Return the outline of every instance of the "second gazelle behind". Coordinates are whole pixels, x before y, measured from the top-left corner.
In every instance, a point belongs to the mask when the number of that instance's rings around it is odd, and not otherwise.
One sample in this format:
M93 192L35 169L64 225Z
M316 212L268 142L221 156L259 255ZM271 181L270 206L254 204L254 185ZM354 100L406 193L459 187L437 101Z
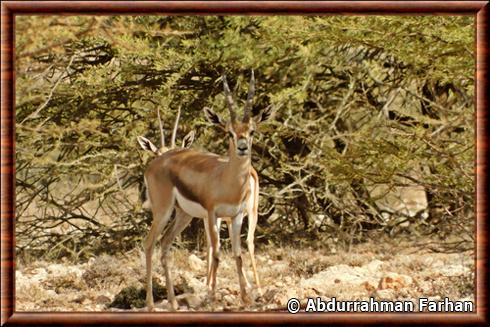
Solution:
M171 150L154 159L145 171L145 182L147 186L153 217L151 229L144 243L147 269L147 308L152 311L154 307L152 292L152 255L156 241L168 223L174 208L176 211L175 220L163 235L161 243L162 249L161 259L165 274L168 299L173 309L178 309L168 263L168 253L173 240L188 224L193 217L203 218L206 225L211 247L212 259L208 277L211 289L211 297L214 298L216 283L216 273L219 262L219 239L217 223L217 217L232 217L232 249L236 262L242 301L249 302L246 287L246 281L243 270L240 239L241 226L253 183L250 179L252 142L254 132L258 123L268 118L271 110L262 110L255 117L251 117L252 101L255 90L254 74L252 70L247 99L242 119L237 118L236 107L225 76L223 76L224 93L231 119L226 122L210 109L205 107L205 113L209 120L221 127L228 133L230 142L227 158L213 153L196 151L192 149L179 149Z

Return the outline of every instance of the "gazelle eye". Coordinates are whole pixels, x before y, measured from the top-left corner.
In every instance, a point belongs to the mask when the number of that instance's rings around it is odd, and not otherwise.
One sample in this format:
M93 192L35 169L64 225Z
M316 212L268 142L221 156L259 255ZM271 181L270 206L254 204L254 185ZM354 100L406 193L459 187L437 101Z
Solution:
M251 137L254 135L255 131L253 130L251 130L249 134Z
M233 134L230 130L228 133L228 135L232 138L233 138Z

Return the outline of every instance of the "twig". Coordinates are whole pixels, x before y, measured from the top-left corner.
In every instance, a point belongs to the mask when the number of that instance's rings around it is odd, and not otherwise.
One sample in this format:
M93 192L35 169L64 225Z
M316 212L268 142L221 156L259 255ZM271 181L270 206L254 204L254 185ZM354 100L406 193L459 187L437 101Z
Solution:
M38 108L35 112L32 113L22 120L20 124L22 124L28 120L37 117L40 111L44 109L48 104L53 96L54 92L61 81L65 76L65 74L68 70L71 65L72 64L76 54L73 54L68 64L65 69L65 73L61 74L57 80L52 88L48 97L44 103L40 106Z
M387 118L389 117L388 108L392 103L396 97L399 93L401 88L400 87L395 90L395 91L386 102L383 106L377 117L378 119L379 120L383 114Z
M352 95L353 94L356 81L355 79L351 78L348 91L345 95L342 100L342 102L336 113L336 115L334 119L330 125L329 130L336 130L336 126L335 126L338 120L343 113L345 109L349 107L349 106L352 102L348 104L347 103L348 100Z
M45 51L49 49L52 49L63 45L71 41L73 41L69 39L65 39L58 42L51 44L49 44L41 48L36 50L30 51L24 53L20 53L17 57L18 59L21 58L32 56L34 56ZM86 29L74 34L75 38L73 39L79 39L84 35L89 32L90 32L96 21L95 17L90 22Z
M123 189L122 184L119 178L118 168L117 166L119 165L115 164L114 167L114 174L116 178L117 183L121 192L123 192Z

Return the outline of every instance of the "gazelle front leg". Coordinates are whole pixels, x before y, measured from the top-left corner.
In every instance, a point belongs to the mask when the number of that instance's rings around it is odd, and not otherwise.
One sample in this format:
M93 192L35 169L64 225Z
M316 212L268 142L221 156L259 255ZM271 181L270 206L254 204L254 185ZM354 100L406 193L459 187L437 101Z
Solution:
M216 277L216 273L218 268L219 262L220 246L219 239L219 232L217 226L216 217L215 213L213 208L213 210L208 210L208 215L207 219L208 227L208 237L211 250L211 266L208 275L208 279L210 282L210 297L213 302L215 298Z
M243 213L240 213L232 219L232 230L231 234L232 238L232 249L234 257L235 257L238 276L241 294L241 298L244 304L250 303L250 300L247 295L247 290L246 290L248 282L246 279L243 268L243 261L241 255L241 241L240 237L243 218Z
M230 220L226 220L227 225L228 229L229 236L231 243L233 240L233 224L231 218ZM245 273L244 274L246 289L250 289L251 286L249 282ZM232 244L232 250L233 248L233 242ZM242 218L242 222L243 224L243 220ZM244 271L244 269L241 270Z
M204 219L205 232L206 236L206 240L207 244L206 243L207 251L207 275L206 286L210 289L211 280L210 279L210 275L212 259L211 243L208 219ZM222 219L217 217L216 222L218 233L218 237L219 235Z

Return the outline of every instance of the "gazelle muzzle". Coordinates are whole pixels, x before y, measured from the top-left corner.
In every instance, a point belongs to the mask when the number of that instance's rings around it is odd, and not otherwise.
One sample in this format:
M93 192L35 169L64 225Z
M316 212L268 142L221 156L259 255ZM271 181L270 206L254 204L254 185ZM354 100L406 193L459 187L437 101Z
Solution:
M248 140L245 138L241 138L237 140L237 154L241 156L247 155L249 151Z

